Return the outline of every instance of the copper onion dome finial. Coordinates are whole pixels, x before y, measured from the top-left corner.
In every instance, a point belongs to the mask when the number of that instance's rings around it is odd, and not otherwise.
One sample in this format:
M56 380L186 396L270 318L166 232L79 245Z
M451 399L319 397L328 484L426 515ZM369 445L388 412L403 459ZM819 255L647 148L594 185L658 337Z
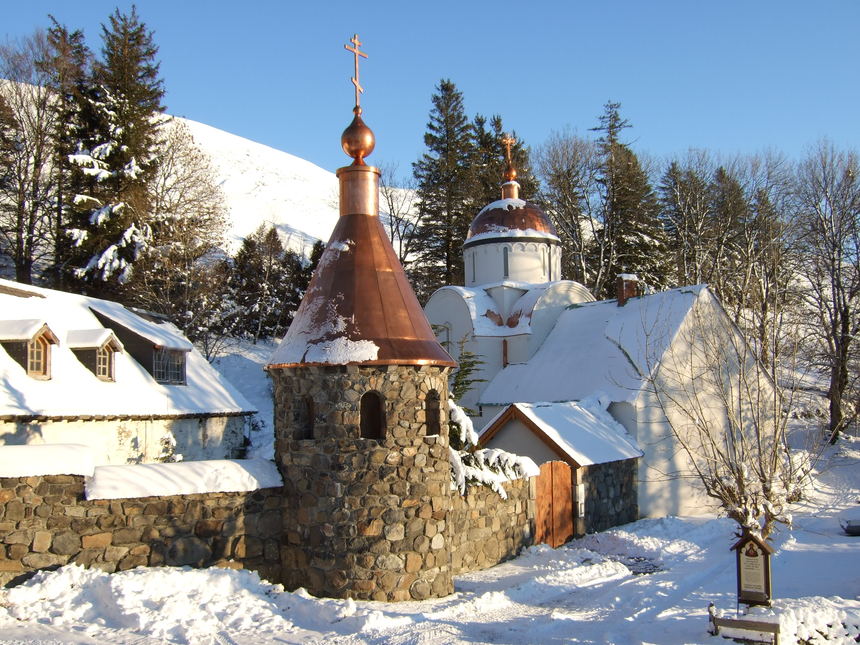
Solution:
M353 53L354 57L354 76L351 81L355 88L355 106L353 110L355 115L353 121L343 132L341 138L342 147L345 153L354 159L353 165L364 165L364 158L372 152L375 146L375 137L372 131L361 119L362 110L360 106L360 95L365 91L359 81L359 57L368 58L367 54L359 50L361 43L356 33L350 41L354 46L344 45L345 49Z

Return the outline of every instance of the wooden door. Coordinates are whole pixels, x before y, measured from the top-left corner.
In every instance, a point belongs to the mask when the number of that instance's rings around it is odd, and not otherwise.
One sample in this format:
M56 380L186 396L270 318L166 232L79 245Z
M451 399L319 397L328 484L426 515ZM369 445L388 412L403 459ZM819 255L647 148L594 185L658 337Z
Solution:
M535 543L547 543L554 548L563 544L572 537L574 532L572 470L567 463L559 461L542 463L537 481L536 502L536 530Z

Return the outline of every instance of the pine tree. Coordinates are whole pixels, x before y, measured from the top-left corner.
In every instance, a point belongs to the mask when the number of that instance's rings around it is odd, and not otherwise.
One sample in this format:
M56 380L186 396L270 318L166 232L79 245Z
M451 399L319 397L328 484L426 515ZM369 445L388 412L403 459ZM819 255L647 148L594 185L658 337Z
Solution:
M54 222L54 261L50 273L55 287L62 287L63 268L69 253L70 240L64 233L66 223L70 221L74 210L73 197L75 190L71 180L72 170L70 158L76 151L76 142L81 138L83 127L81 120L82 105L87 92L92 55L85 42L83 32L79 30L71 31L56 21L53 16L49 16L52 24L47 33L48 54L41 64L48 75L55 94L52 104L54 157L53 166L55 189Z
M604 107L604 114L599 118L600 124L592 130L603 133L598 142L602 160L598 181L603 191L602 228L600 235L592 242L591 261L598 267L594 287L595 295L599 297L612 297L615 276L620 273L636 273L639 278L653 288L663 288L668 285L671 269L663 227L659 217L659 207L656 196L634 152L620 140L620 133L631 125L620 116L620 103L608 102Z
M501 116L493 115L487 127L487 118L477 114L472 123L473 135L473 146L471 165L473 175L470 205L473 217L481 208L500 198L500 187L506 167L504 139L506 135ZM513 133L514 143L511 147L512 162L517 171L517 181L521 186L520 194L530 201L537 200L539 184L532 171L527 146Z
M147 185L154 173L157 160L158 115L163 109L161 102L164 93L152 35L132 7L131 15L122 14L117 10L102 27L102 58L95 64L90 91L85 95L81 112L83 135L77 142L76 154L72 158L77 167L72 175L77 191L74 199L77 209L72 224L67 231L73 242L69 265L81 288L91 293L119 297L132 274L133 265L150 240L150 199Z
M462 94L450 80L441 80L432 99L433 106L424 139L427 150L412 168L417 184L419 219L418 233L423 245L409 275L420 299L424 300L437 288L446 284L463 284L462 246L472 218L470 206L472 191L472 173L470 169L472 142L472 127L465 115Z

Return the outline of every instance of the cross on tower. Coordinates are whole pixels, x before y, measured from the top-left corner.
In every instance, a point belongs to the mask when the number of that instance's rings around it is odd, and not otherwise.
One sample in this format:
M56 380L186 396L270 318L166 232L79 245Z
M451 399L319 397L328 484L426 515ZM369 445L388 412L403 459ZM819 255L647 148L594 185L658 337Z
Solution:
M368 58L367 54L359 50L361 43L356 33L350 41L355 46L344 45L344 48L354 54L355 75L351 80L355 88L355 107L360 110L360 94L364 91L359 82L359 56L366 58Z

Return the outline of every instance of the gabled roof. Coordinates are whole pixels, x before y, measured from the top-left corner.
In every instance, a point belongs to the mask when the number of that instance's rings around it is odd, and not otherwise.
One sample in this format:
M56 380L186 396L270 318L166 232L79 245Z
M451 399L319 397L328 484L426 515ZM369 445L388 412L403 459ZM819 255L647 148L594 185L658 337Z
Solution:
M559 317L554 327L534 356L525 363L508 365L493 378L484 390L480 401L481 405L505 405L517 402L554 401L580 401L600 391L612 401L631 401L635 399L651 373L676 337L681 326L697 300L708 290L705 285L675 289L630 299L622 308L613 300L571 305Z
M122 351L123 347L121 342L117 339L112 330L105 328L94 328L96 329L74 330L68 331L66 335L66 345L72 349L90 349L101 348L109 345L114 351Z
M581 404L571 402L563 403L514 403L491 420L480 433L479 446L485 446L512 416L517 418L557 453L575 466L585 466L641 457L642 453L635 441L595 400L595 398Z
M140 416L155 417L197 415L244 414L255 410L241 394L214 369L173 326L144 320L118 303L0 280L0 317L7 317L10 321L37 320L48 326L61 340L52 350L52 380L35 380L0 346L0 416L25 416L66 417L99 416L119 417ZM127 353L115 353L115 382L100 381L72 352L72 347L85 339L89 342L113 337L110 330L104 328L93 311L107 312L106 316L129 326L146 338L187 352L186 365L187 386L158 384L148 372Z
M26 319L22 320L0 320L0 341L29 341L36 337L43 330L47 331L49 341L53 343L59 342L57 338L42 319Z

